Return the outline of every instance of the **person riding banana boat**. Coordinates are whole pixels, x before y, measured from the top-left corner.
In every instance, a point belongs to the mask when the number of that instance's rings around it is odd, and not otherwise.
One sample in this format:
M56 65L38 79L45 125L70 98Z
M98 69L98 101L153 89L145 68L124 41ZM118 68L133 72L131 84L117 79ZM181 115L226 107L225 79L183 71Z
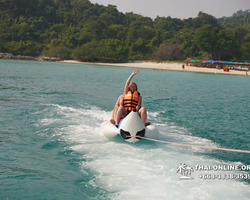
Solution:
M114 109L112 113L112 119L109 121L117 126L118 126L118 124L121 120L122 118L126 117L129 113L135 109L136 109L141 119L145 126L151 125L150 124L150 122L146 122L147 120L147 112L145 108L141 106L142 102L142 98L138 90L137 84L134 82L129 83L132 80L133 76L139 73L139 70L135 70L129 77L126 82L123 94L119 96L119 97L115 105Z

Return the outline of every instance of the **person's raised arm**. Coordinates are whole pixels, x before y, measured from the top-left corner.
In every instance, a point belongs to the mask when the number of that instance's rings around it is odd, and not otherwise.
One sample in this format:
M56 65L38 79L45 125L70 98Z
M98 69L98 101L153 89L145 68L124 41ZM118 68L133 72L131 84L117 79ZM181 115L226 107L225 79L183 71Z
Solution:
M129 86L131 79L132 81L133 76L139 73L139 70L135 70L129 77L126 82L124 90L124 94L127 94L129 90Z

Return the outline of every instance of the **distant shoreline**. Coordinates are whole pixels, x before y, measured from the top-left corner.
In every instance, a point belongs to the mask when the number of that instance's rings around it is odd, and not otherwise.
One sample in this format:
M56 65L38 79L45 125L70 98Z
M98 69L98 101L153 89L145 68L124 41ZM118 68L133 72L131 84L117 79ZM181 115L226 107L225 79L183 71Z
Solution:
M0 59L6 59L21 60L25 60L40 61L54 61L52 62L62 61L62 59L55 57L41 57L43 56L39 57L27 56L22 56L20 55L16 56L11 53L0 53Z
M63 60L65 61L60 61L58 62L65 63L85 64L103 65L110 66L130 67L137 68L144 68L156 70L163 70L176 71L189 72L193 72L219 74L233 75L246 76L246 71L239 71L231 70L228 72L224 72L223 69L209 68L202 67L186 66L186 64L184 69L183 70L182 65L185 63L171 63L165 62L167 63L161 63L142 61L135 62L121 63L104 63L86 62L82 62L74 60Z
M82 64L95 65L116 66L124 67L143 68L157 70L163 70L189 72L203 73L218 74L233 75L246 76L246 71L241 71L231 70L228 72L224 72L223 69L210 68L202 67L188 66L183 62L178 63L176 62L160 62L160 63L149 61L138 61L123 63L112 63L90 62L82 62L74 60L62 60L58 58L50 57L37 57L37 58L29 56L15 56L11 55L9 56L0 56L0 59L22 60L43 61L48 61L65 63ZM182 65L185 64L185 68L183 70Z

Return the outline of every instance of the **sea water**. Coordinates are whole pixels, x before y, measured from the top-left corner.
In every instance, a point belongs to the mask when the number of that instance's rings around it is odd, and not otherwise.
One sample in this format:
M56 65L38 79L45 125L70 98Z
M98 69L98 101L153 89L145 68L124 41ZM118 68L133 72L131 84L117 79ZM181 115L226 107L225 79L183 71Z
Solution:
M209 179L199 178L200 174L211 173L211 171L196 171L194 166L223 166L250 165L250 154L172 145L158 142L141 141L133 145L120 139L116 141L108 141L100 132L101 123L110 119L111 113L118 96L123 92L125 82L135 68L61 63L8 60L0 60L0 200L25 199L31 200L106 199L207 199L250 199L250 180L240 180L235 177L231 179ZM250 82L250 77L164 71L148 69L140 69L139 73L133 79L137 84L143 99L142 105L148 110L148 119L160 132L159 140L163 141L203 146L250 150L249 116ZM194 169L190 175L191 180L180 180L181 174L177 172L178 167L184 163ZM224 175L227 171L217 173ZM248 174L249 170L243 172Z

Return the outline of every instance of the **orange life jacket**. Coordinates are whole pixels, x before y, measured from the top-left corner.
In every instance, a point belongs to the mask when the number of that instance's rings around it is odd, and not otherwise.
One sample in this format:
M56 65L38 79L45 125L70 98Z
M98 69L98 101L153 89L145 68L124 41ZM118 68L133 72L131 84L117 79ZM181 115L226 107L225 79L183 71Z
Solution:
M125 94L125 97L123 101L123 107L129 112L130 112L138 105L139 99L139 95L140 95L138 91L136 91L133 93L130 91L129 90L127 94Z

